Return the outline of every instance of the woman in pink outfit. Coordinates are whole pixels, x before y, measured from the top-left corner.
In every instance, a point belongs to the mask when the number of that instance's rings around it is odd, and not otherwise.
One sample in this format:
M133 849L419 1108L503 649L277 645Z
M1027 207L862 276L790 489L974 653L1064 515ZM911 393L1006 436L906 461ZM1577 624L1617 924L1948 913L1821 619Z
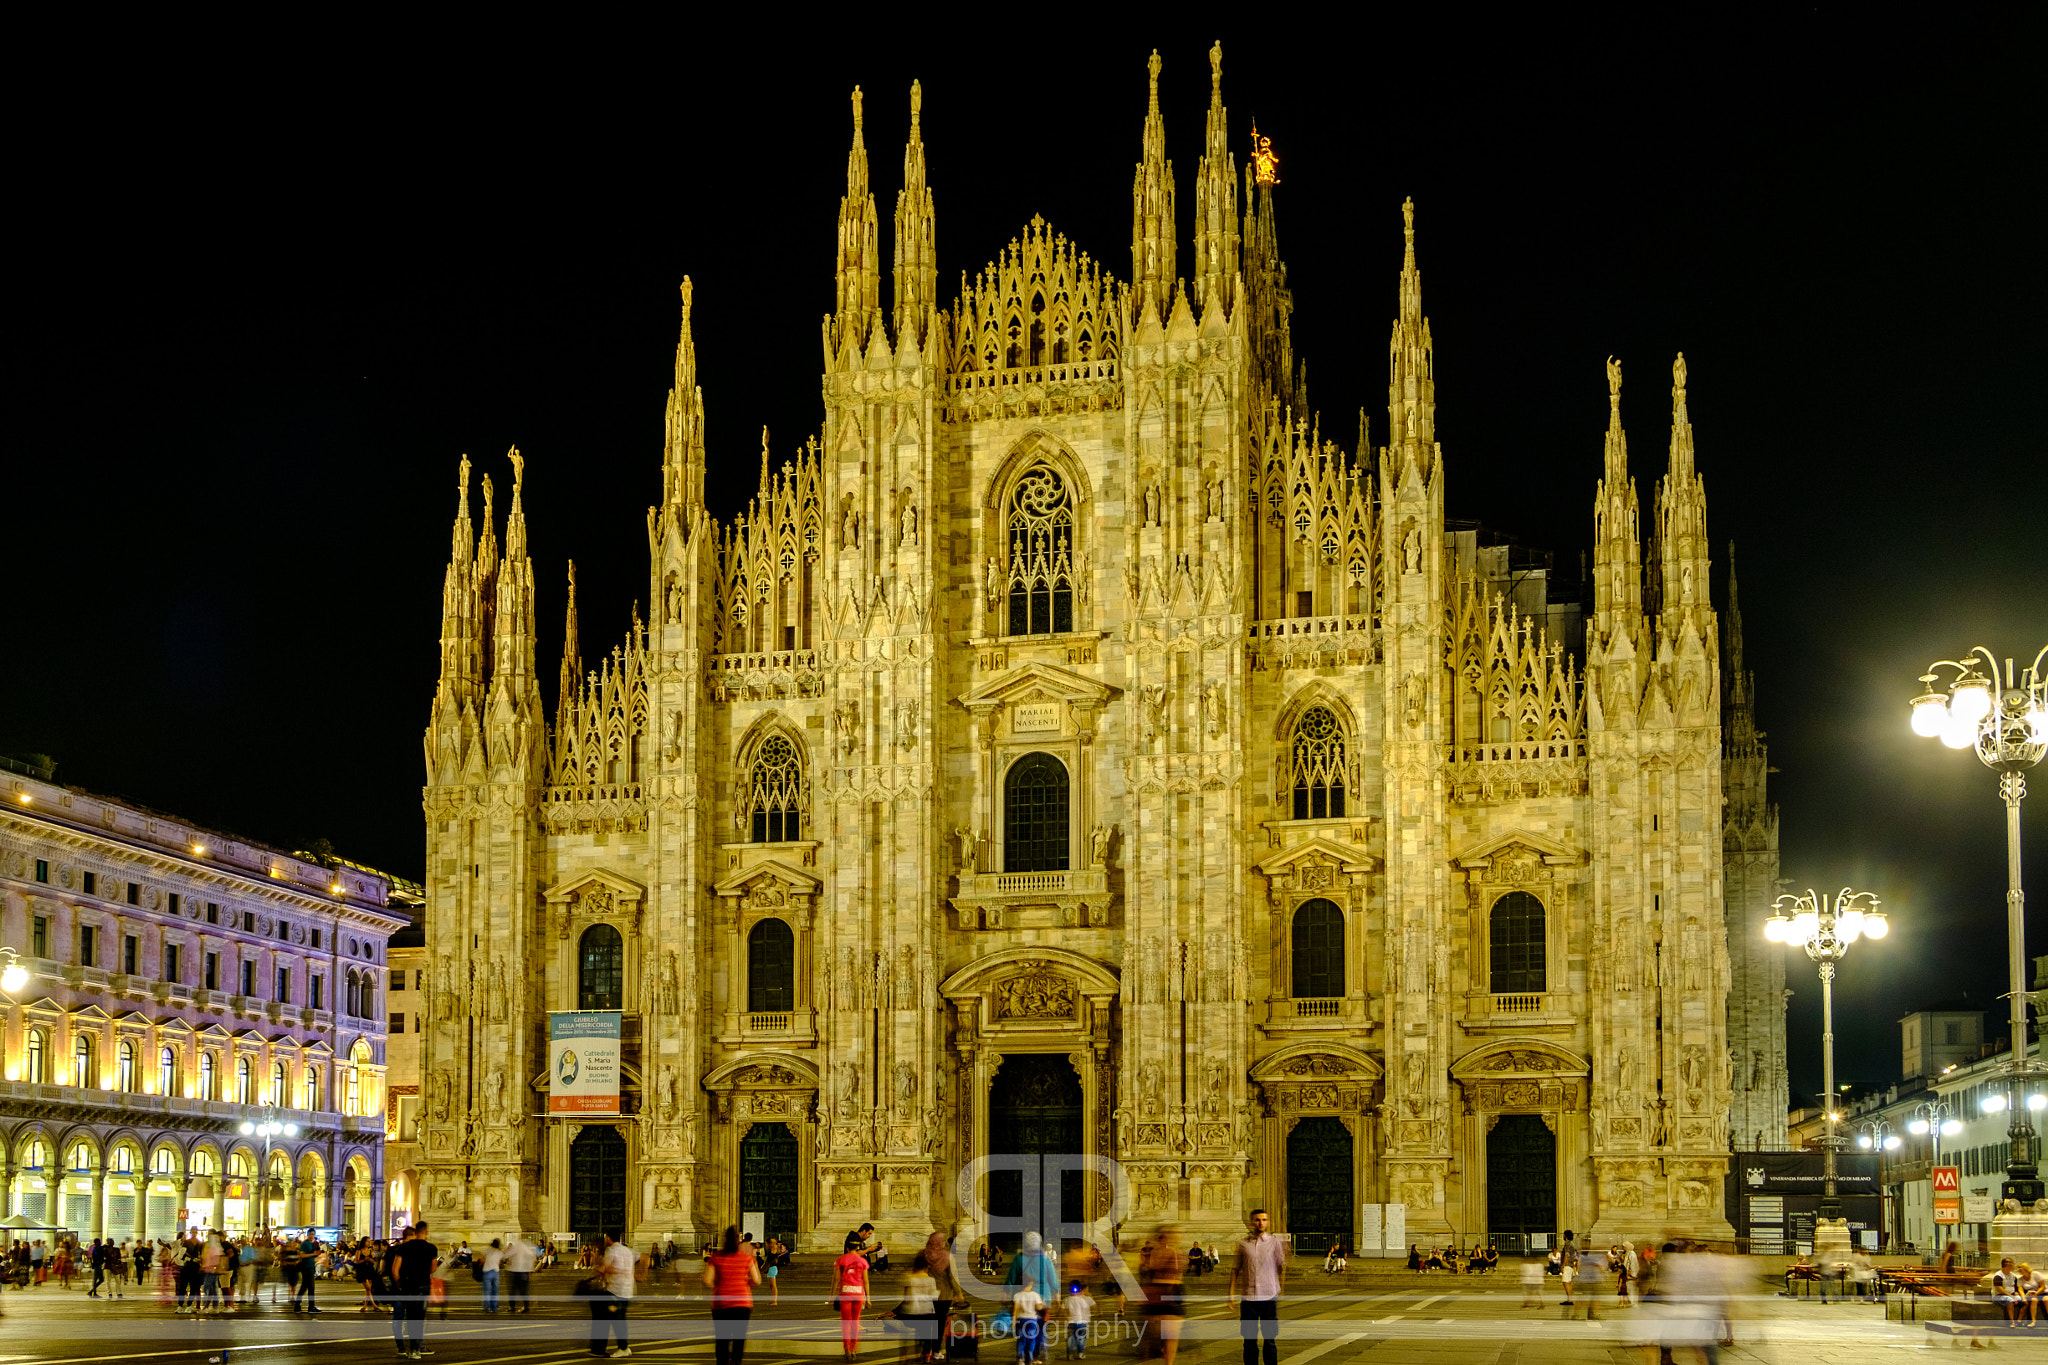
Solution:
M853 1360L858 1348L860 1333L860 1317L869 1293L869 1263L860 1249L862 1240L857 1233L850 1233L846 1240L844 1253L835 1263L836 1300L842 1321L842 1340L846 1359Z

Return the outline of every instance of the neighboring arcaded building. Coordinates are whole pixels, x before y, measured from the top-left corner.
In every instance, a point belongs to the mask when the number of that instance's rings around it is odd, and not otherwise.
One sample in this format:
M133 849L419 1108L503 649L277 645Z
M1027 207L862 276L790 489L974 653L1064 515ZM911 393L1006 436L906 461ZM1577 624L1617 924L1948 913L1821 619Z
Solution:
M274 851L156 812L62 786L19 768L0 774L0 938L30 979L5 1000L4 1080L0 1080L0 1211L91 1237L171 1237L188 1228L339 1226L358 1234L380 1230L385 1024L381 1013L384 941L407 917L389 906L389 879L365 868ZM267 1123L294 1126L291 1134L241 1131Z
M725 523L705 505L706 442L686 281L658 500L646 513L650 615L585 669L571 601L556 694L544 699L518 452L503 526L487 478L479 533L464 460L426 754L428 1012L419 1175L425 1214L475 1240L512 1229L694 1236L748 1216L819 1249L866 1220L897 1240L956 1225L955 1172L989 1151L1111 1154L1131 1179L1130 1230L1173 1218L1203 1239L1230 1235L1261 1205L1305 1247L1355 1233L1362 1202L1399 1201L1418 1241L1576 1229L1604 1239L1727 1230L1721 1205L1733 1084L1727 1027L1720 628L1709 602L1708 530L1680 359L1654 505L1641 509L1622 431L1619 365L1607 362L1605 454L1587 445L1594 578L1582 612L1445 515L1457 457L1436 443L1432 332L1423 313L1414 221L1381 248L1397 281L1382 439L1343 450L1307 407L1293 353L1269 148L1237 174L1216 53L1190 260L1180 256L1155 57L1136 173L1128 281L1038 218L943 301L916 86L891 242L883 247L857 95L830 310L822 330L824 426L785 461L762 449L755 500ZM544 1121L546 1010L624 1011L624 1116ZM537 484L593 474L536 461ZM1073 1190L1068 1207L1103 1213L1102 1191ZM1603 357L1586 356L1590 418Z

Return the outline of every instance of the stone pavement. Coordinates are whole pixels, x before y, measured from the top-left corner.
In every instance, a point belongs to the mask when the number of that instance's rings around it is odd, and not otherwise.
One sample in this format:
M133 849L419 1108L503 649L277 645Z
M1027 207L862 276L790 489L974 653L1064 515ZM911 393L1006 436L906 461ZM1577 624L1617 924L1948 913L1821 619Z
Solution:
M1552 1284L1542 1309L1522 1309L1520 1286L1507 1277L1417 1276L1392 1286L1331 1280L1311 1266L1293 1271L1280 1320L1282 1365L1340 1365L1349 1361L1500 1365L1655 1365L1651 1313L1603 1305L1595 1321L1564 1314ZM360 1292L347 1282L321 1284L322 1315L312 1318L266 1307L217 1318L190 1319L158 1304L154 1289L119 1300L95 1300L51 1287L0 1294L5 1336L0 1365L110 1364L158 1359L174 1365L307 1365L392 1358L388 1316L354 1311ZM1917 1323L1887 1322L1878 1306L1783 1299L1762 1289L1736 1303L1736 1347L1718 1352L1731 1365L1851 1365L1964 1346ZM589 1320L570 1291L577 1276L560 1270L535 1277L541 1308L531 1316L484 1315L475 1283L463 1275L452 1283L448 1315L429 1317L427 1336L437 1365L553 1365L586 1359ZM823 1265L799 1261L777 1306L762 1292L745 1354L749 1365L807 1365L840 1357L839 1326L827 1300ZM711 1358L704 1290L692 1282L681 1299L674 1281L642 1287L629 1317L636 1357ZM1222 1297L1227 1281L1215 1275L1192 1282L1179 1365L1233 1365L1242 1358L1236 1320ZM1098 1342L1088 1356L1115 1365L1132 1360L1132 1334L1112 1298L1098 1304ZM891 1365L902 1353L871 1312L865 1324L858 1365ZM1993 1347L2009 1358L2048 1361L2048 1328L2041 1341L2007 1340ZM1008 1365L1015 1353L1008 1339L988 1338L980 1349L980 1365ZM898 1275L878 1279L876 1310L894 1304ZM1065 1355L1056 1337L1049 1365Z

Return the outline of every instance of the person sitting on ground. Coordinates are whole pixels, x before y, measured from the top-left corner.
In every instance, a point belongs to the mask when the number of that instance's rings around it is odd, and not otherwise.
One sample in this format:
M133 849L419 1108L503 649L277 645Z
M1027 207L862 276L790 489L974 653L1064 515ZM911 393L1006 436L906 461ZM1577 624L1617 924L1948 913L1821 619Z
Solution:
M1417 1244L1411 1244L1407 1260L1407 1267L1410 1271L1420 1273L1423 1269L1424 1264Z
M1334 1274L1343 1272L1349 1267L1345 1247L1340 1237L1333 1240L1326 1256L1324 1272Z
M1990 1277L1992 1300L2009 1323L2018 1323L2024 1304L2021 1283L2012 1258L2002 1258L1999 1270Z

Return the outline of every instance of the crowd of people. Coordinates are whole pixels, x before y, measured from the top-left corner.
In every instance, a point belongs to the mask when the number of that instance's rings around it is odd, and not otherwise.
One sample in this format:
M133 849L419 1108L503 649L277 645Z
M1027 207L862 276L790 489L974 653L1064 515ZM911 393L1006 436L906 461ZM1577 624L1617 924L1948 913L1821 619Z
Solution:
M1455 1274L1462 1270L1467 1274L1489 1273L1498 1266L1499 1252L1493 1243L1489 1242L1483 1245L1476 1243L1468 1250L1462 1250L1456 1246L1437 1247L1425 1252L1417 1244L1411 1244L1406 1268L1419 1273L1442 1271ZM1341 1257L1341 1249L1333 1249L1332 1257Z

